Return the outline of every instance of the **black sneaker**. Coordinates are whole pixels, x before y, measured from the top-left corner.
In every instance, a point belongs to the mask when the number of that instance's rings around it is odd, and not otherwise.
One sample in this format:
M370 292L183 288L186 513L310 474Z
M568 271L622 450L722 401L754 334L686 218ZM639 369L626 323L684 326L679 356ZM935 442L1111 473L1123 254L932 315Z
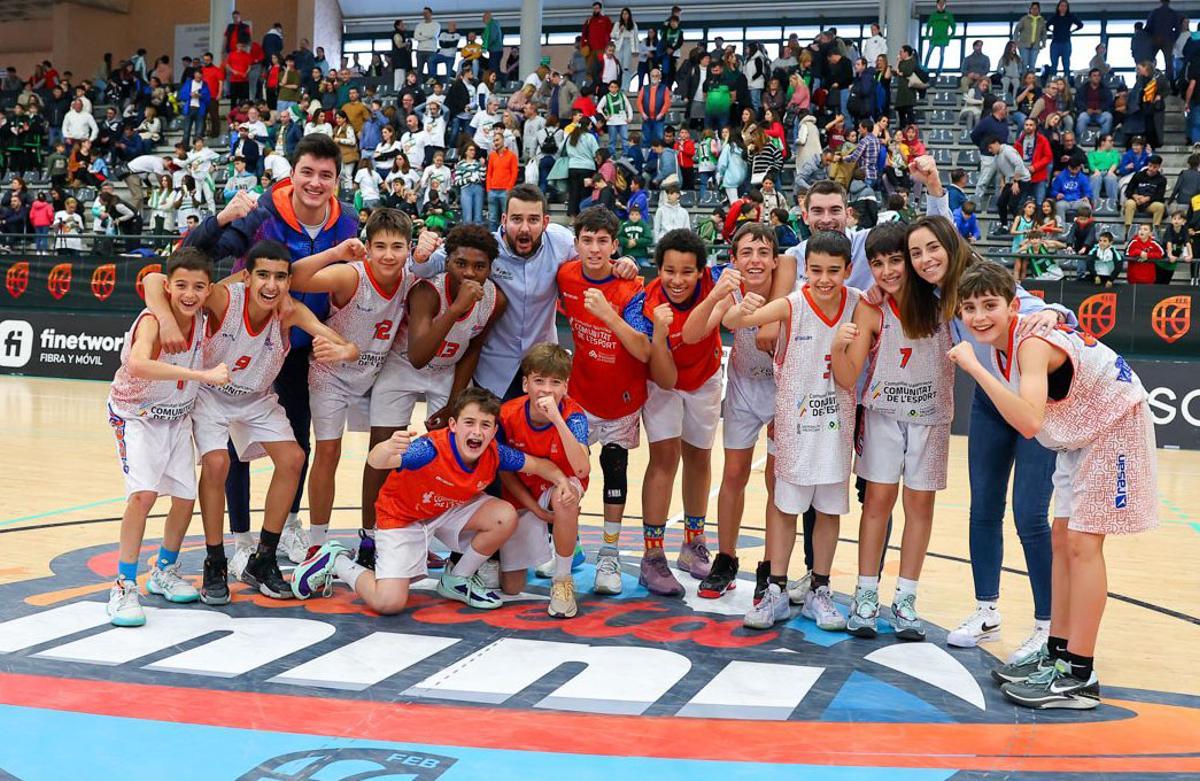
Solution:
M358 533L360 538L360 544L356 552L355 563L367 569L374 571L376 564L376 548L374 538L367 536L365 530L360 529Z
M722 553L718 553L713 562L709 575L702 580L698 590L698 595L703 598L710 599L717 599L726 592L736 588L736 579L738 571L738 558Z
M757 605L767 590L770 574L770 561L762 561L757 566L755 575L756 583L753 596L753 604Z
M276 557L273 553L262 554L256 551L251 556L243 572L242 581L258 589L263 595L276 599L292 599L294 595L289 582L284 579L278 565Z
M230 594L228 586L228 563L226 558L216 559L212 557L206 557L203 567L203 581L200 593L200 599L207 605L224 605L230 603Z

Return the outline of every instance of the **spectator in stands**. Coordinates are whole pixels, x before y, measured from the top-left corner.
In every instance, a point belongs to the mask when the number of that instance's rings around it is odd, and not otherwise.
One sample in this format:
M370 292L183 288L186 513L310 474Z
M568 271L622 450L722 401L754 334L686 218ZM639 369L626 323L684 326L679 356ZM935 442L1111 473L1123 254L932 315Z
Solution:
M946 0L937 0L935 9L927 19L924 34L928 44L924 60L924 67L929 67L934 49L938 49L938 64L935 75L940 76L944 63L945 50L956 30L956 24L953 14L946 10Z
M1071 12L1067 0L1059 0L1054 14L1046 20L1046 25L1051 35L1050 52L1050 63L1046 71L1046 75L1052 75L1056 72L1059 62L1061 62L1063 76L1070 76L1071 42L1071 37L1073 33L1083 28L1083 24L1077 15Z
M1143 223L1139 225L1136 234L1128 242L1125 252L1125 259L1127 266L1127 279L1130 284L1154 284L1158 277L1158 263L1165 259L1165 251L1162 245L1155 239L1151 226Z
M995 138L1007 145L1009 137L1008 115L1007 106L1003 100L997 100L993 105L990 113L982 117L970 134L971 141L976 144L980 154L980 169L973 198L977 204L987 205L986 193L994 175L994 156L990 149L990 139Z
M1153 61L1147 60L1138 63L1136 81L1129 94L1126 112L1125 128L1128 133L1140 133L1144 135L1150 147L1155 150L1162 146L1165 117L1165 99L1170 91L1170 86L1166 78L1156 69Z
M612 20L603 13L603 5L599 2L593 2L592 7L592 14L584 23L582 31L582 41L586 48L584 55L587 61L587 69L592 83L597 83L601 77L601 60L612 38L613 24Z
M1103 83L1101 70L1092 68L1088 75L1088 82L1076 92L1075 107L1077 114L1075 129L1077 138L1083 138L1085 130L1092 124L1099 126L1101 135L1109 133L1113 125L1113 96L1111 90Z
M968 174L963 168L956 168L950 171L950 182L946 189L948 198L948 203L951 213L958 209L966 202L967 198L965 191L968 181Z
M618 80L613 80L608 82L606 94L601 98L598 108L598 112L604 119L609 138L608 146L609 152L613 157L617 156L618 141L623 155L629 146L628 133L628 126L633 120L633 109Z
M1014 144L1030 172L1031 195L1038 203L1043 199L1047 188L1054 159L1050 143L1042 133L1038 132L1036 122L1031 118L1024 121L1023 129Z
M1186 137L1189 144L1200 143L1200 55L1195 59L1191 61L1188 68L1188 80L1184 95L1184 109L1186 125ZM1196 50L1198 56L1200 53L1200 39L1198 39Z
M983 140L993 160L993 173L999 177L997 207L1000 220L990 235L999 236L1006 235L1010 215L1014 213L1016 206L1030 197L1031 190L1029 170L1016 150L1004 141L995 136L990 136Z
M56 251L63 252L81 252L83 248L81 236L86 228L83 217L78 211L78 201L73 197L69 197L65 200L63 209L55 213L51 229L58 237L55 247Z
M952 212L953 220L960 236L972 243L977 241L982 237L977 217L975 213L975 205L973 201L968 200L963 202L961 206Z
M652 152L647 161L646 171L651 177L651 185L656 189L660 188L669 179L677 183L679 178L677 155L673 145L668 145L664 139L658 138L652 141L651 148Z
M453 182L458 191L461 210L461 218L464 223L475 223L483 221L484 187L489 171L480 157L480 148L471 142L463 146L462 157L455 166Z
M237 11L232 12L232 21L226 26L222 41L222 52L226 54L236 50L237 46L241 44L249 44L251 37L251 29L248 23L242 21L241 14Z
M1172 207L1170 214L1170 223L1163 231L1161 242L1164 246L1164 258L1156 263L1156 284L1170 284L1175 274L1178 263L1187 263L1192 260L1190 241L1186 225L1187 217L1187 210L1181 207Z
M1153 54L1148 59L1154 59L1160 51L1164 57L1167 82L1173 83L1175 75L1174 58L1174 48L1181 31L1186 29L1183 16L1170 6L1170 0L1160 0L1160 6L1149 13L1145 28L1154 48Z
M1135 213L1150 213L1155 230L1161 224L1165 211L1166 177L1161 173L1162 158L1158 153L1149 157L1146 167L1135 173L1126 186L1124 208L1124 225L1128 236Z
M870 63L874 63L880 55L886 56L888 51L887 42L882 33L879 23L872 23L870 26L870 36L863 39L860 48L861 56Z
M70 146L84 140L94 141L100 133L94 118L90 112L84 112L82 101L76 99L71 105L70 111L64 116L61 128L62 136Z
M1153 153L1147 146L1144 138L1140 136L1134 136L1130 141L1130 147L1122 155L1118 167L1117 173L1122 179L1122 185L1127 184L1130 177L1147 166Z
M1095 198L1107 197L1116 200L1119 196L1119 185L1117 171L1121 157L1121 153L1114 149L1112 133L1105 133L1099 139L1097 148L1087 153L1087 163L1090 174L1090 185Z
M654 242L660 241L670 230L679 229L691 229L690 215L687 209L680 205L681 190L677 184L668 184L663 189L662 196L654 216Z
M135 129L129 125L124 125L121 134L112 145L112 155L114 160L128 163L132 159L144 153L147 149L145 142L135 133Z
M1072 160L1066 169L1058 173L1051 185L1050 192L1055 201L1055 208L1059 224L1066 224L1066 214L1069 209L1077 209L1086 205L1090 210L1094 204L1094 196L1087 175L1083 173L1081 160Z
M982 79L988 78L991 71L991 62L989 57L983 53L983 40L975 40L972 45L972 52L965 57L962 67L963 76L960 83L961 90L965 91Z
M913 85L914 75L919 82L924 82L927 75L920 69L915 56L915 51L911 46L905 45L901 47L896 70L899 77L897 82L896 95L894 104L897 111L900 126L906 126L914 122L914 108L916 101L916 89Z
M433 60L438 51L439 37L442 31L440 23L434 21L432 9L427 6L422 9L422 21L418 23L414 29L412 38L416 55L416 72L419 78L432 79L436 77Z
M598 146L594 135L587 130L587 125L582 114L576 111L567 132L563 147L563 153L568 161L568 196L567 215L572 218L579 213L586 179L590 178L596 171L595 156Z
M203 79L209 90L210 100L207 107L208 131L207 135L211 138L220 134L220 112L221 82L225 79L224 70L214 64L212 52L207 52L203 55L200 70Z
M676 78L677 55L683 45L684 34L680 24L680 18L677 14L673 14L661 30L658 37L658 66L662 70L664 82L669 85L674 83Z
M1032 2L1027 14L1021 17L1016 26L1013 34L1021 54L1023 64L1025 71L1031 71L1035 69L1038 56L1045 44L1047 29L1046 19L1040 13L1040 2Z
M859 139L856 147L848 154L836 159L855 163L862 172L867 186L876 190L879 180L880 139L876 134L876 126L872 121L863 119L858 124Z
M1195 152L1187 157L1187 168L1180 173L1171 194L1170 202L1188 209L1196 195L1200 194L1200 153Z
M750 184L754 186L761 186L762 181L768 176L777 179L782 170L783 160L782 151L777 142L767 136L761 127L753 125L742 133L742 138L745 143L747 158L750 170Z
M437 38L437 52L429 59L428 66L431 78L444 84L450 80L455 71L455 63L462 37L457 31L457 23L451 20L439 32ZM444 77L438 73L439 65L443 64L447 67ZM475 74L476 70L467 63L463 64Z
M228 74L229 92L230 99L234 101L241 101L250 98L249 81L249 74L250 68L253 63L248 42L245 44L239 43L235 50L228 53L224 62L224 67Z
M198 69L193 71L192 78L184 82L179 89L178 96L183 124L183 143L186 147L190 147L193 134L201 138L204 134L203 122L207 114L212 95L208 85L204 82L202 71Z
M516 154L505 144L504 131L498 129L493 132L492 149L488 156L486 170L486 196L489 225L492 230L496 230L499 226L501 216L505 213L508 192L517 184L520 167ZM593 136L591 144L595 144Z
M642 267L647 267L651 265L649 260L654 242L652 228L640 209L632 209L621 223L617 238L621 250L624 255L631 257Z

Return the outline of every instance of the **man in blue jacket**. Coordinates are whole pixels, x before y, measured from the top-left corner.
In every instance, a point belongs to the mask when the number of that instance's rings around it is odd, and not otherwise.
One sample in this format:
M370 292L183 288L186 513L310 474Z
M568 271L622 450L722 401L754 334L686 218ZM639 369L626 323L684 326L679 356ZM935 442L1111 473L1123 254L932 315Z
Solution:
M1076 209L1082 206L1093 207L1093 194L1088 176L1083 173L1081 164L1078 160L1072 159L1067 169L1060 172L1053 180L1050 190L1051 196L1055 199L1058 219L1060 226L1064 225L1066 221L1066 213L1068 209Z
M182 243L205 250L218 263L228 258L234 258L233 271L242 269L246 252L260 240L269 239L283 243L290 250L293 262L326 250L358 235L357 215L338 201L336 195L342 153L330 137L322 134L308 134L296 145L291 179L280 181L255 201L248 193L238 193L217 216L209 216L185 237ZM309 407L308 376L311 337L298 329L291 329L291 346L274 386L297 440L307 455L310 449L311 417ZM231 448L231 467L226 483L226 497L232 532L249 533L249 463L241 462ZM307 557L308 542L297 515L305 482L304 471L279 546L293 562L300 563ZM292 294L307 305L321 321L329 316L328 294ZM164 349L171 353L187 346L182 334L172 323L160 334ZM234 577L241 576L234 566Z
M203 137L203 125L211 98L211 94L208 85L204 82L200 68L195 68L190 79L183 82L178 91L178 95L183 121L183 142L185 149L190 149L193 130L198 136Z

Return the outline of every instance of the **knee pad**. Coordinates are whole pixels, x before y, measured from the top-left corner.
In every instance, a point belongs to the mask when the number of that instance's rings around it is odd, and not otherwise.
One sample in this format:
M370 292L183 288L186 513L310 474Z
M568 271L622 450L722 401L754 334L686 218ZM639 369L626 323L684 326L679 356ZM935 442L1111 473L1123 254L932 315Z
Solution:
M627 496L627 476L628 450L618 445L610 443L602 447L600 455L600 462L604 483L603 500L604 504L610 504L621 505L625 504Z

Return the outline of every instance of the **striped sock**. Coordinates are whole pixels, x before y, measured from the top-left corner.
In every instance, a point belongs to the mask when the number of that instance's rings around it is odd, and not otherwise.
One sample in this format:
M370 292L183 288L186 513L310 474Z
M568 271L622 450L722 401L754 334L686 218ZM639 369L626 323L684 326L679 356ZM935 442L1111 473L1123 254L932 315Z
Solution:
M156 561L156 569L163 570L171 566L177 561L178 555L178 551L173 551L161 546Z
M644 545L646 550L661 550L663 546L665 530L665 526L652 526L643 524Z
M690 543L698 538L703 537L705 529L705 516L702 515L698 516L687 515L684 520L685 542Z
M604 521L603 526L603 539L604 545L614 547L618 546L621 529L621 521Z

